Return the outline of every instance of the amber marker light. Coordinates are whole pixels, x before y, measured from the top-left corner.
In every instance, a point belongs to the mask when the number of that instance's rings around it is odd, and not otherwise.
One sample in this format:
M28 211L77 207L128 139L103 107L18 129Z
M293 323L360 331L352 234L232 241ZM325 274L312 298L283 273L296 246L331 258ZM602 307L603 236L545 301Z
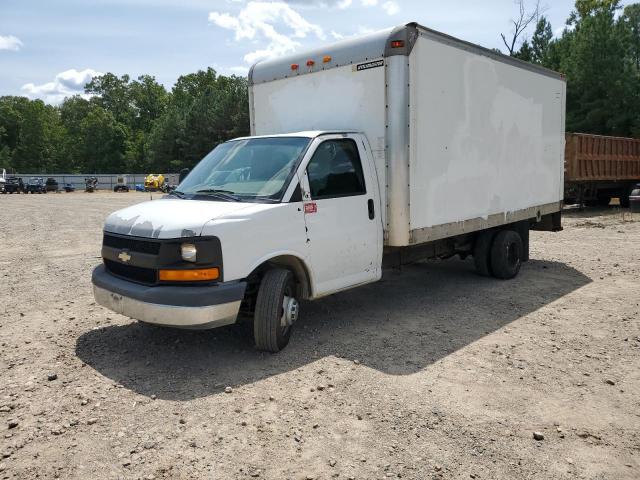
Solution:
M215 267L211 268L201 269L173 270L161 269L159 272L159 277L160 281L168 281L179 282L183 281L187 282L194 281L211 281L219 278L219 269Z
M323 57L323 63L327 63L331 62L332 58L331 56L327 55Z

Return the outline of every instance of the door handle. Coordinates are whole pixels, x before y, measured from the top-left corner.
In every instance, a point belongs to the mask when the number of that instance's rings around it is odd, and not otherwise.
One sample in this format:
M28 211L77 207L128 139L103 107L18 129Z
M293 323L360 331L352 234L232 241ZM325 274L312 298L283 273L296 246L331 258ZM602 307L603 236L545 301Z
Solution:
M375 212L374 201L373 199L369 199L368 202L368 213L369 219L373 220L375 217Z

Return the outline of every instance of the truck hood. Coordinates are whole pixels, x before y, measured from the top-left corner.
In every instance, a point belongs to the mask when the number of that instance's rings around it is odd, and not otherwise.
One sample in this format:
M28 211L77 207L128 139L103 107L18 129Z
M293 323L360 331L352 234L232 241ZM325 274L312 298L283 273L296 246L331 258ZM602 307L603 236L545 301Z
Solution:
M137 204L115 212L108 216L103 227L106 232L151 238L177 238L201 235L202 229L207 222L235 214L242 210L255 206L256 204L249 203L202 200L162 199Z

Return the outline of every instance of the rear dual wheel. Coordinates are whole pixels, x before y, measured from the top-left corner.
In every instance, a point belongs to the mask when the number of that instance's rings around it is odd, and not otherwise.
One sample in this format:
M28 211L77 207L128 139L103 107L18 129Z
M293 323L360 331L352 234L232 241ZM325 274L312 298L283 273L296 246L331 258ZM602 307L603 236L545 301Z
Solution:
M516 231L512 230L504 230L500 231L486 231L479 234L473 252L475 265L478 273L484 276L493 276L500 279L510 279L515 277L518 273L521 267L524 256L524 247L522 239Z

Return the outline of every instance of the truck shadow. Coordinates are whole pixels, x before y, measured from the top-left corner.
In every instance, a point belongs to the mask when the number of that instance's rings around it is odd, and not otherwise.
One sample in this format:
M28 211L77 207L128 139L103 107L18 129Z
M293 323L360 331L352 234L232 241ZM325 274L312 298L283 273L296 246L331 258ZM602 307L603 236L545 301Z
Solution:
M138 393L163 399L184 400L202 397L221 392L227 385L236 386L252 383L301 367L328 356L342 357L388 374L403 375L414 373L469 344L589 283L589 278L563 263L533 260L524 266L518 278L510 281L500 281L475 275L470 261L453 260L420 264L403 268L402 272L386 271L383 281L312 302L303 303L303 314L287 348L278 354L264 354L254 349L246 331L236 326L206 331L175 330L148 326L135 322L121 326L111 326L86 332L76 340L76 353L81 360L112 380Z

